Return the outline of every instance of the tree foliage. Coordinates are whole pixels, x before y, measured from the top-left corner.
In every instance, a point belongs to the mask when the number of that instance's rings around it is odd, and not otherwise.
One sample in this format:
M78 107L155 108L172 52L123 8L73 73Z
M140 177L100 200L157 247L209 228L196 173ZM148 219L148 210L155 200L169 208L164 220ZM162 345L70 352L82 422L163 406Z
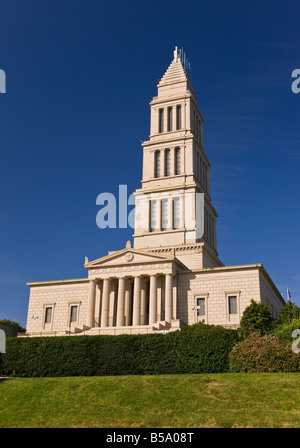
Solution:
M283 307L279 309L277 317L275 323L277 325L285 324L289 324L295 319L299 319L300 317L300 309L295 303L288 301Z
M18 332L23 333L27 332L26 331L26 329L21 326L20 323L6 319L2 319L1 321L0 319L0 323L7 325L12 326L16 328L17 328Z
M272 316L270 308L264 304L256 302L252 299L249 306L245 310L242 316L240 324L241 331L244 337L245 337L254 332L260 332L264 334L270 331L273 327L274 318Z

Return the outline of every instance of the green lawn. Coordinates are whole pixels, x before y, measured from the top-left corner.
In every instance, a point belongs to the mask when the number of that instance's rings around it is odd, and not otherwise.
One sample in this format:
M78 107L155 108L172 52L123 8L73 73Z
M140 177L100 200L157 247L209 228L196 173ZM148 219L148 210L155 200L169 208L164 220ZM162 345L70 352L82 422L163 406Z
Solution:
M183 428L210 427L222 428L231 427L290 427L300 427L300 374L276 373L262 374L231 374L220 374L99 377L33 378L22 378L0 379L0 428L9 428L42 427L46 428L109 427Z

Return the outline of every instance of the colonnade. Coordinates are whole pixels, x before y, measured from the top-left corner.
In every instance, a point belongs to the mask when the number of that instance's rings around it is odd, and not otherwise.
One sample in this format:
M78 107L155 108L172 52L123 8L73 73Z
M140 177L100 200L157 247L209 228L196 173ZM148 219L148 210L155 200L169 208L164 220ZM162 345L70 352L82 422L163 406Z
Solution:
M87 308L87 326L92 327L109 327L113 326L117 327L128 326L151 325L161 320L170 321L176 317L177 286L172 274L153 274L155 275L143 276L139 275L131 277L108 278L100 279L91 279L89 285L89 290Z

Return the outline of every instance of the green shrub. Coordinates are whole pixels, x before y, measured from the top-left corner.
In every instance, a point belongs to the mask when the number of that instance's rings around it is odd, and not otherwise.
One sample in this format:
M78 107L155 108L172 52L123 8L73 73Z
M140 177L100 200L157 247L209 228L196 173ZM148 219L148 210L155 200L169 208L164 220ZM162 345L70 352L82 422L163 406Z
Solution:
M288 321L276 327L272 332L278 339L284 342L289 343L293 343L294 339L292 335L293 330L300 329L300 318L296 318L298 319L292 319L289 323Z
M229 353L238 339L236 331L207 325L208 326L193 326L180 332L165 334L102 336L74 336L30 338L7 338L6 353L0 356L0 374L26 377L57 376L90 376L142 374L157 374L223 372L229 371Z
M230 369L231 372L295 372L300 370L300 357L292 351L291 344L287 344L281 341L272 334L262 335L259 333L253 333L243 340L237 343L229 355Z

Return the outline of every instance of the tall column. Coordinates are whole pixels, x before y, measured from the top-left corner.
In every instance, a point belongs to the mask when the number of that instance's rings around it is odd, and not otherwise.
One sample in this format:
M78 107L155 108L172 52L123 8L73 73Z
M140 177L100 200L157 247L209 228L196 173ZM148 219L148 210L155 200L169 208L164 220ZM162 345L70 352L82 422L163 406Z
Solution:
M178 280L177 276L174 276L173 279L173 303L172 318L177 319L177 288Z
M131 311L132 313L131 306L131 283L128 279L126 282L125 297L125 306L126 326L130 326L131 324Z
M103 297L102 304L101 323L101 327L106 327L108 326L109 308L109 286L110 282L109 279L104 279L103 282Z
M172 317L172 304L173 300L172 287L173 280L172 278L172 274L166 274L165 279L165 320L167 321L171 321Z
M89 281L89 291L87 307L87 324L89 327L93 327L94 325L94 321L95 301L95 296L96 286L96 282L94 279Z
M117 316L116 325L117 327L124 326L125 306L125 277L120 277L118 283L118 290L117 311Z
M101 310L101 306L102 296L101 298L102 292L102 281L101 284L99 283L96 284L95 301L95 326L100 327Z
M141 307L140 314L141 318L140 323L142 325L146 325L146 321L147 305L146 300L147 302L146 290L147 286L146 281L144 278L141 282Z
M157 319L157 276L155 275L151 275L150 278L150 287L149 308L149 324L151 324L156 323Z
M140 308L141 288L141 278L137 276L135 277L134 278L134 288L133 307L133 320L132 325L135 326L140 325Z
M155 321L159 321L163 320L162 317L162 295L163 297L162 290L162 281L163 277L157 277L157 316L157 320Z
M116 304L117 306L117 283L116 279L111 279L110 284L109 304L109 313L108 326L112 327L116 325L116 321L117 309Z

